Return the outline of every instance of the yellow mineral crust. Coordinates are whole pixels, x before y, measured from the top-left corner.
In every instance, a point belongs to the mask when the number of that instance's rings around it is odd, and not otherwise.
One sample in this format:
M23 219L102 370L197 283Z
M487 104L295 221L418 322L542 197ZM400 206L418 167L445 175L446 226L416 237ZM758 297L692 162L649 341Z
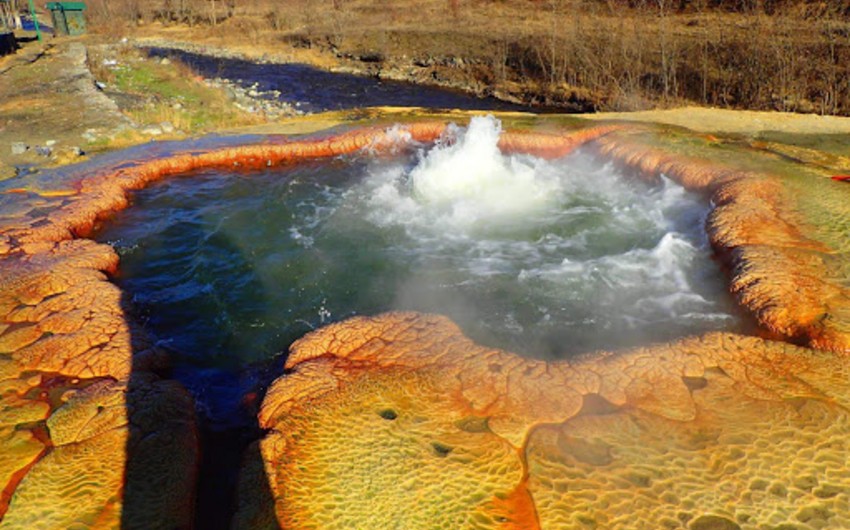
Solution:
M714 205L707 223L708 234L713 247L727 260L732 274L730 288L742 306L752 313L765 329L783 338L805 343L815 348L850 354L850 266L846 257L850 247L850 187L823 179L799 179L739 169L705 159L677 154L644 144L626 135L608 135L595 141L598 153L650 176L665 175L687 188L708 193Z
M456 326L444 317L392 312L372 318L359 317L316 331L294 344L285 375L272 384L261 409L261 425L271 431L260 445L281 528L535 528L706 529L823 528L850 528L850 391L850 368L838 357L763 339L720 333L613 354L596 354L577 361L546 363L479 346L464 337Z

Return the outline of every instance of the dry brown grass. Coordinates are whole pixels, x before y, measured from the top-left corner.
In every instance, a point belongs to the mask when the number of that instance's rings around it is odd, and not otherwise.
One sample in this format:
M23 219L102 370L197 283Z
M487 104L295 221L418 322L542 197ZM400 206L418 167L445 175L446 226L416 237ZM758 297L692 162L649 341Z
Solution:
M122 14L129 23L187 27L197 38L277 53L284 47L324 52L327 56L374 61L368 69L425 69L428 77L485 87L478 92L502 94L524 100L583 108L622 110L689 102L733 108L765 109L850 115L850 0L539 0L363 0L291 1L251 0L232 5L222 0L175 0L147 3L137 10L136 0L92 0L94 18L110 13L113 21Z

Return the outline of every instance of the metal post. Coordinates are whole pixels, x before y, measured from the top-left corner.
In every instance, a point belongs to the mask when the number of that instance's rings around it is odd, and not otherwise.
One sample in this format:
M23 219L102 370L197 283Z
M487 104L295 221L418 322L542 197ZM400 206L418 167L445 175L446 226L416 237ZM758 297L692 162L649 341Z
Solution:
M30 11L34 25L37 36L39 42L43 42L43 40L39 25L37 18L34 2L33 0L29 0L29 5Z

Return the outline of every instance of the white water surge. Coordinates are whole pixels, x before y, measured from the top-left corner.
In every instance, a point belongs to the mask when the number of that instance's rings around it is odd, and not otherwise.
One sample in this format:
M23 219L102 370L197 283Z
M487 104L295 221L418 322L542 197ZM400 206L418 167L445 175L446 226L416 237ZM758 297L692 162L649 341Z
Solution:
M344 192L329 218L339 227L368 223L387 246L386 259L405 264L410 273L400 285L386 285L395 292L395 307L448 314L479 341L498 335L497 345L543 355L660 340L715 329L728 329L736 322L723 279L711 256L702 225L709 205L665 178L655 187L623 176L611 165L579 153L554 161L502 154L497 147L501 127L497 119L473 118L468 128L452 127L436 146L421 151L414 162L370 162L367 178Z
M492 117L484 118L473 118L467 131L452 129L449 134L454 143L441 145L430 151L410 173L413 198L433 212L446 215L442 220L458 230L468 229L477 223L496 222L523 222L520 217L538 212L552 206L561 187L559 179L539 171L531 161L515 157L502 156L497 146L502 125Z

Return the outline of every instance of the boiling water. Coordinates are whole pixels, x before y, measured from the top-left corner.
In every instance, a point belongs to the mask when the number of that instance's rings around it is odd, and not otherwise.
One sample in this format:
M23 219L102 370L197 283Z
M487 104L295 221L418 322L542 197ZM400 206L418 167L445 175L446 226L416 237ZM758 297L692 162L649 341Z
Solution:
M499 123L491 118L477 118L466 128L453 128L439 143L391 160L347 158L252 174L205 172L161 183L133 195L135 206L121 213L100 235L100 240L111 242L121 254L120 282L138 316L175 356L177 376L187 384L212 418L226 417L254 376L244 366L274 357L309 330L352 316L399 309L446 314L478 342L539 358L561 358L577 352L638 344L739 325L702 230L708 204L667 180L653 186L625 178L613 167L580 153L553 162L498 152Z

